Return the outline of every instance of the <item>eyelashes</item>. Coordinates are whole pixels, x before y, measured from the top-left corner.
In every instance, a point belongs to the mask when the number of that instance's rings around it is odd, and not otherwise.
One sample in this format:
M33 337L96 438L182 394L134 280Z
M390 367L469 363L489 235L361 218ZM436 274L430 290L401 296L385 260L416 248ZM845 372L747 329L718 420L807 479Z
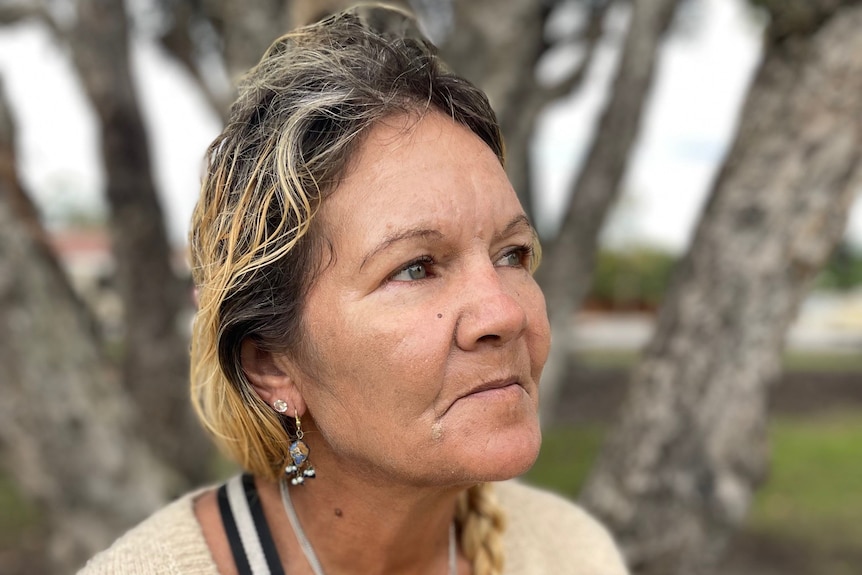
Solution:
M530 244L522 244L524 245L515 246L506 250L500 260L508 258L516 258L515 260L509 259L510 265L512 267L523 267L529 270L531 269L534 255L534 247Z
M398 281L405 282L422 280L428 278L429 269L435 264L432 256L424 255L409 262L394 273L389 276L389 281Z
M435 277L437 263L431 255L422 255L404 264L388 276L387 280L393 282L416 282ZM523 268L530 271L535 250L531 244L523 244L507 248L493 263L495 267Z

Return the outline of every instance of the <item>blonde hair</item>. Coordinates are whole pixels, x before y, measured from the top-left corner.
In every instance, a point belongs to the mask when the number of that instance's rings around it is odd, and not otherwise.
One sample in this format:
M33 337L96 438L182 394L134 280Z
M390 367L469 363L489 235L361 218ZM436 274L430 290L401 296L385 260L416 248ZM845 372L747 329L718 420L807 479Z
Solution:
M393 115L438 109L479 136L503 163L503 144L496 118L481 90L444 68L433 46L420 36L413 20L383 31L376 23L411 18L401 11L387 11L384 18L368 18L387 8L366 6L342 12L277 39L243 80L227 126L209 148L201 195L193 214L190 237L193 276L198 292L199 307L194 323L191 351L191 393L197 415L223 451L251 473L273 480L280 478L294 424L264 403L253 390L241 366L240 347L248 337L263 351L291 353L300 365L314 353L303 338L302 305L321 264L326 246L315 216L324 199L337 187L364 135L377 121ZM472 562L474 575L501 574L503 516L487 484L468 489L460 499L456 516L464 552Z

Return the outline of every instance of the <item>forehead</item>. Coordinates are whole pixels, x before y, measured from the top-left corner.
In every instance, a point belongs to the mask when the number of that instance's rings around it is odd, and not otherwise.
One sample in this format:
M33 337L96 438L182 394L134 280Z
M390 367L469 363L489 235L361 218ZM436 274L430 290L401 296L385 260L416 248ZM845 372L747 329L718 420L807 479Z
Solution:
M387 118L371 128L352 160L344 178L324 203L322 214L325 228L334 241L344 234L349 234L350 246L356 246L379 235L412 226L479 226L474 231L478 233L497 224L504 226L516 215L523 211L503 169L497 157L485 142L468 129L439 112L434 111L421 115L400 115Z

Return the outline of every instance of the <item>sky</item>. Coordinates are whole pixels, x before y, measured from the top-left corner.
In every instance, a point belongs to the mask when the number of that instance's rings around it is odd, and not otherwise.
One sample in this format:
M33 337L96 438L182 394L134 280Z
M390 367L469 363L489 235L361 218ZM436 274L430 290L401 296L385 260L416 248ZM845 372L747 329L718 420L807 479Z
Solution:
M676 252L686 249L714 177L734 135L739 109L760 58L760 40L763 22L740 0L698 0L695 8L682 23L676 22L662 47L652 91L630 167L623 181L621 198L605 226L603 241L618 246L644 242ZM541 119L534 150L535 182L544 191L536 211L537 223L553 229L561 218L567 192L577 167L583 160L616 65L616 47L623 39L619 33L615 41L605 42L596 57L600 60L592 67L586 88L556 105ZM862 198L856 200L848 222L847 239L862 249ZM623 31L627 13L615 14L614 25Z
M695 10L686 11L663 46L642 129L623 186L623 194L603 232L604 243L621 246L644 242L677 252L686 248L716 171L733 135L738 109L760 56L759 37L762 25L739 0L695 0ZM65 52L39 24L30 23L0 29L0 75L18 124L18 152L22 179L50 220L57 211L104 209L100 193L104 182L93 111L84 97ZM185 240L186 228L198 191L204 150L220 130L220 123L186 73L147 38L135 38L131 49L137 89L150 135L155 174L172 239L179 244ZM611 32L596 55L584 89L553 105L541 118L533 148L537 189L542 190L536 211L537 225L547 230L556 227L571 180L585 154L613 71L628 12L618 9L609 24ZM542 75L549 79L577 60L577 53L560 51L543 64ZM846 237L862 248L862 200L856 200Z
M66 54L45 29L35 23L0 29L0 76L18 124L18 157L22 180L49 218L56 210L78 205L84 210L105 209L101 196L104 183L94 111L84 95ZM154 43L146 39L134 38L131 49L135 85L150 138L149 142L156 180L171 237L176 243L183 243L192 210L198 194L205 150L221 129L221 121L211 109L192 79Z

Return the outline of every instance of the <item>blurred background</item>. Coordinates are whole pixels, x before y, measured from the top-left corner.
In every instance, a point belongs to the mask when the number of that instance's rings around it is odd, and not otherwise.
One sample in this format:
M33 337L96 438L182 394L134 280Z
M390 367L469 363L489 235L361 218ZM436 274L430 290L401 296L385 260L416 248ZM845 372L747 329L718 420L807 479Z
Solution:
M417 0L406 3L450 66L485 89L498 115L507 143L507 172L542 237L544 260L537 276L547 296L555 342L543 380L544 448L528 480L578 499L615 531L636 574L858 574L862 555L862 97L862 6L848 0ZM352 3L324 0L0 0L0 546L0 573L67 573L170 497L232 472L203 438L187 406L187 348L193 305L185 255L186 226L197 196L205 149L227 119L235 81L283 32Z

